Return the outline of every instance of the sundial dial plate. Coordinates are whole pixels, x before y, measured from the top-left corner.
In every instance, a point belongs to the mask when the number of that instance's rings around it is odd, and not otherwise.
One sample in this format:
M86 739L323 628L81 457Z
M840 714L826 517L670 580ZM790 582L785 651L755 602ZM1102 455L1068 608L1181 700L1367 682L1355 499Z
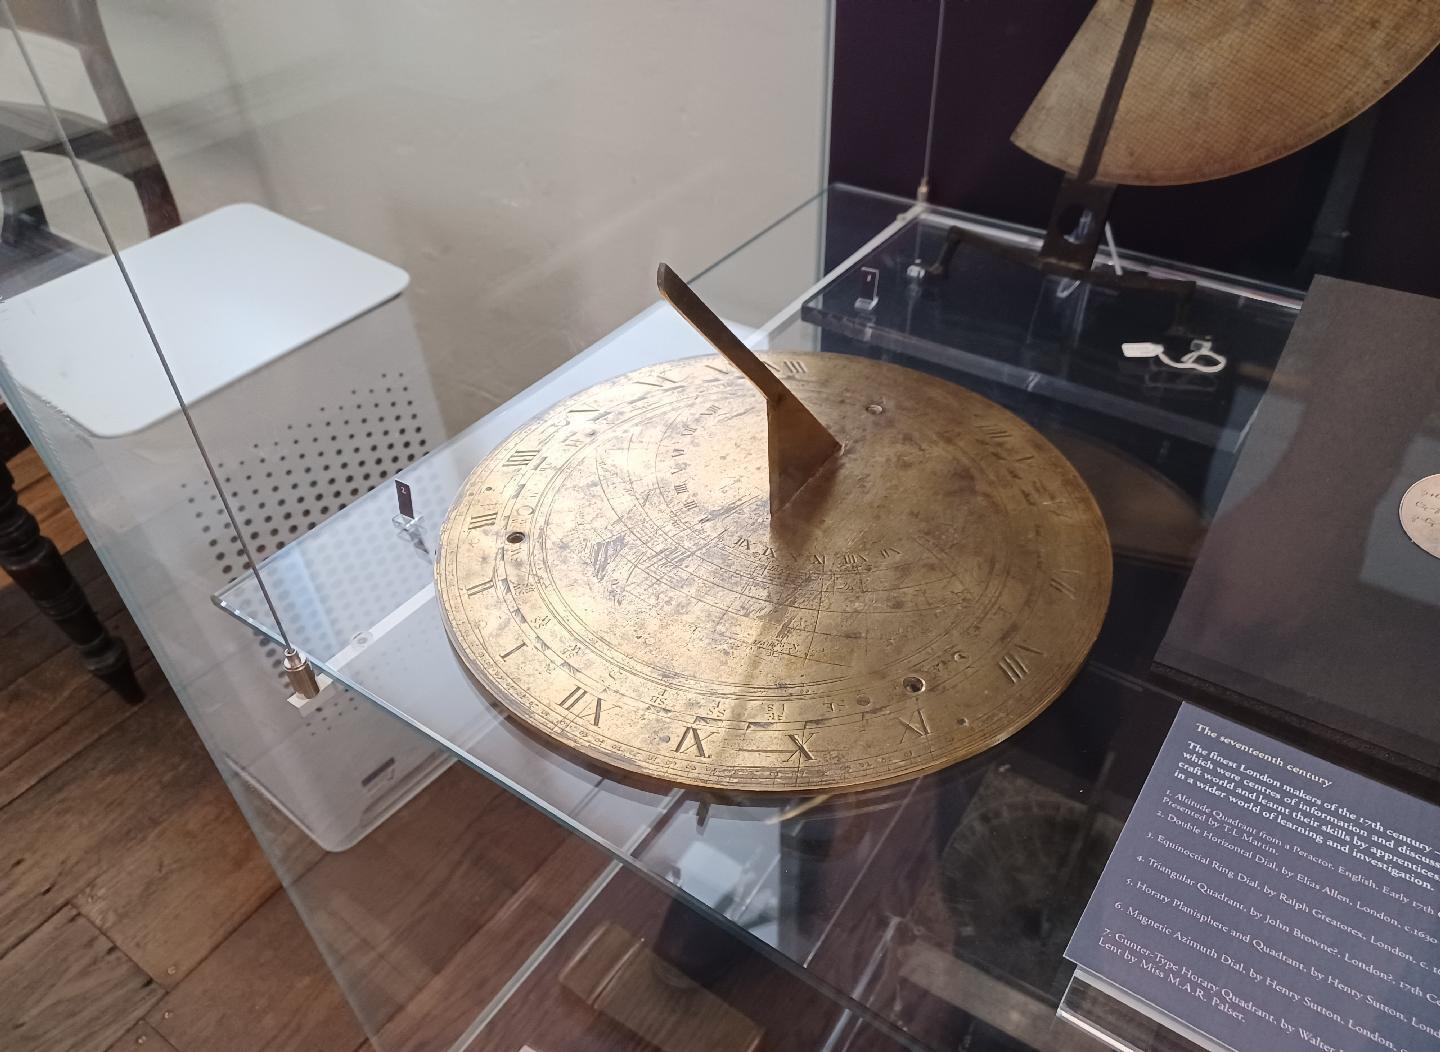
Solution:
M767 402L724 358L713 355L637 370L562 401L505 440L470 476L443 526L435 577L445 620L458 653L493 698L550 738L613 766L674 782L727 789L798 792L885 784L948 765L998 743L1041 713L1076 674L1099 629L1110 591L1111 561L1105 526L1089 491L1065 459L1023 420L959 386L897 366L839 354L762 355L766 366L844 446L783 508L771 514L767 470Z

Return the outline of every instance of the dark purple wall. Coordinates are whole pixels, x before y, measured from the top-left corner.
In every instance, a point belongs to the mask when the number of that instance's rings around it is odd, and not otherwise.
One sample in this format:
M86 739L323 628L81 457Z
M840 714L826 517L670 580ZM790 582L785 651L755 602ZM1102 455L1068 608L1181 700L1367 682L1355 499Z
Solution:
M1060 174L1009 143L1009 136L1091 7L1091 0L950 0L945 15L930 193L933 202L1035 226L1045 226ZM1295 154L1238 176L1183 187L1118 189L1111 217L1118 241L1129 248L1283 283L1308 281L1300 266L1340 148L1341 131ZM938 0L836 0L835 59L830 179L913 197L922 171ZM1360 184L1342 273L1349 278L1440 295L1440 266L1424 264L1430 239L1440 237L1440 210L1432 205L1431 177L1440 158L1440 60L1434 56L1382 103L1370 162Z

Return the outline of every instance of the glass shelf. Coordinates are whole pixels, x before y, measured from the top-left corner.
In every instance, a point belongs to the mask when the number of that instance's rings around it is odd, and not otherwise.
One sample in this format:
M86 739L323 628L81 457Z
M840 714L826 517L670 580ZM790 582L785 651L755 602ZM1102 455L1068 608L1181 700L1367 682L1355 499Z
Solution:
M1136 257L1120 270L1140 264L1152 275L1196 282L1192 292L1121 289L1051 276L1010 256L1014 250L1035 251L1040 240L1032 233L934 210L916 215L847 266L804 304L802 317L827 330L852 337L864 345L1099 412L1164 433L1234 451L1253 416L1299 305L1295 293L1279 288L1237 284L1222 275L1177 269L1147 257ZM1172 370L1147 359L1117 360L1117 348L1123 342L1158 342L1173 330L1209 340L1213 351L1245 365L1212 375ZM922 275L917 268L940 260L952 230L966 233L942 275ZM878 302L871 305L863 287L868 275L878 286ZM1108 256L1102 251L1098 269L1109 272Z
M644 876L665 886L916 1048L939 1047L955 1012L966 1012L1002 1032L1050 1025L1071 971L1061 953L1179 702L1150 676L1150 665L1297 307L1294 295L1197 272L1174 272L1199 284L1191 317L1231 361L1221 379L1167 392L1119 356L1117 340L1158 336L1155 293L1071 290L1025 266L966 247L947 278L958 300L910 292L905 270L917 257L929 261L949 226L961 222L1013 243L1035 234L839 186L806 203L697 277L696 288L752 344L884 357L949 377L1011 408L1051 437L1088 480L1106 516L1116 554L1114 590L1105 628L1083 672L1045 714L1005 743L967 762L895 787L814 797L745 797L642 784L557 749L510 719L471 678L449 644L432 584L437 535L450 502L473 467L508 434L549 404L607 378L650 363L707 353L707 347L668 307L654 305L538 383L398 474L412 491L415 521L399 519L394 485L388 481L265 561L260 569L291 638L331 678L359 693ZM215 596L220 607L276 640L280 635L254 582L245 576ZM861 309L858 283L864 266L881 271L877 304Z

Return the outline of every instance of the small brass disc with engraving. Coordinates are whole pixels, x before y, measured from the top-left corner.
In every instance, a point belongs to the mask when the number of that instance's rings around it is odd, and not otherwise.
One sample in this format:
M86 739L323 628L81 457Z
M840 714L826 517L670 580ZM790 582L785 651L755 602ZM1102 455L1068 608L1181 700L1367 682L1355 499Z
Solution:
M1402 527L1409 538L1419 547L1432 556L1440 558L1440 474L1436 474L1418 480L1408 488L1401 501L1399 512Z
M1008 411L949 382L893 365L835 354L774 354L761 358L841 446L777 512L770 511L766 402L742 374L716 354L644 368L567 398L513 434L473 471L443 525L435 578L448 632L468 667L492 696L538 730L586 755L629 771L696 786L789 793L879 785L919 775L976 754L1008 737L1043 711L1076 674L1097 634L1111 591L1111 554L1104 521L1078 473L1043 437Z

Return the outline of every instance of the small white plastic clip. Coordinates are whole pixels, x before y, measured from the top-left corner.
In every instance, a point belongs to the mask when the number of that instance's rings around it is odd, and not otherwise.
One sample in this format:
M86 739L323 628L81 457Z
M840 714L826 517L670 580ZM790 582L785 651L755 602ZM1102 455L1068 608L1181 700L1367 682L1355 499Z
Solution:
M862 295L854 302L855 309L867 313L872 312L878 303L879 269L874 267L862 267L860 271Z

